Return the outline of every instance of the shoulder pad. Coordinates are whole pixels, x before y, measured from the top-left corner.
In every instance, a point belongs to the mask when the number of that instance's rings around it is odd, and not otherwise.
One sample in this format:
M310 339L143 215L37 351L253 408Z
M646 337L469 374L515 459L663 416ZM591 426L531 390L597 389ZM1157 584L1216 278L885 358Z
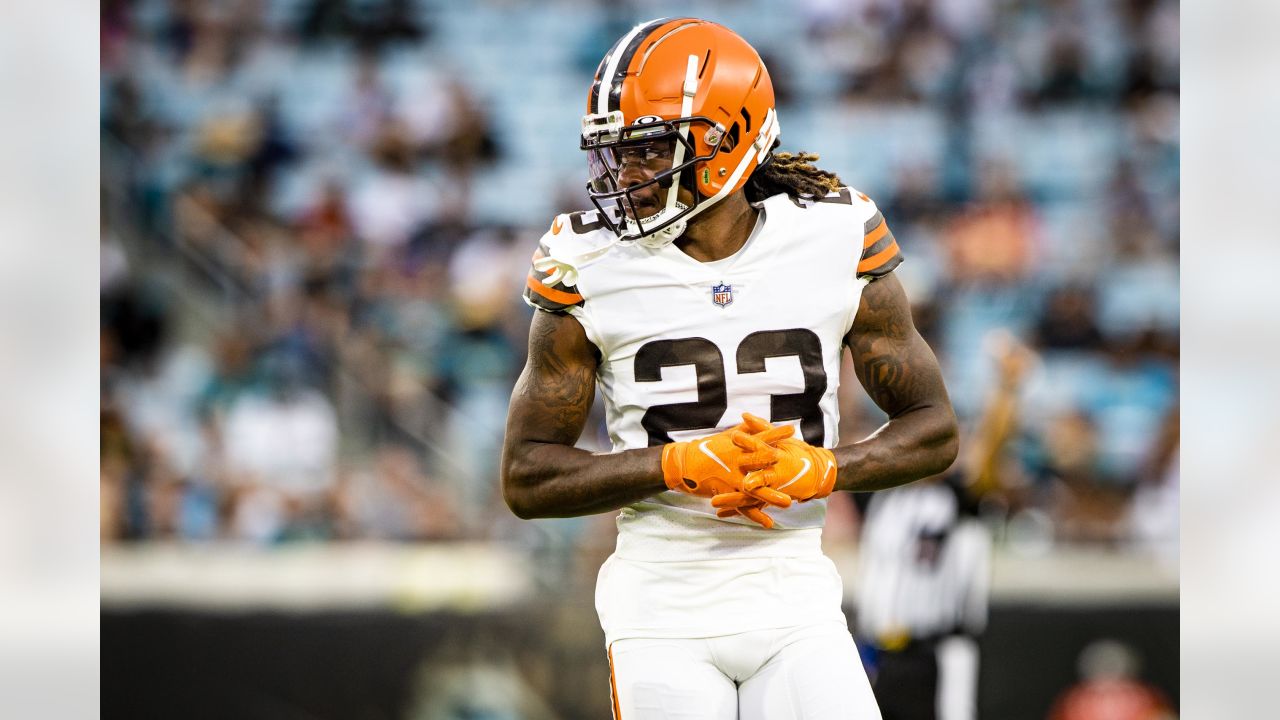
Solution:
M557 215L550 228L540 239L539 243L546 255L560 262L571 265L578 270L606 254L616 242L616 235L600 220L597 211L587 211Z
M573 308L582 306L585 300L577 288L578 274L582 268L606 254L613 247L614 235L599 218L595 210L557 215L548 231L540 238L538 247L534 252L524 294L525 301L534 307L552 312L572 312Z
M883 215L869 197L851 188L842 188L841 191L851 193L851 204L861 205L864 218L862 230L862 249L856 273L857 277L872 280L887 274L896 268L903 260L899 247Z
M873 201L866 195L850 187L842 187L821 197L794 197L784 194L783 198L802 211L819 212L818 208L824 208L823 213L835 213L831 221L842 235L850 224L861 229L855 236L860 239L859 256L855 277L873 280L890 272L903 260L895 239L883 217ZM782 202L781 197L775 202Z
M579 211L557 215L553 222L548 234L558 236L591 236L603 231L608 235L612 235L605 223L600 217L600 210L588 210L586 211Z

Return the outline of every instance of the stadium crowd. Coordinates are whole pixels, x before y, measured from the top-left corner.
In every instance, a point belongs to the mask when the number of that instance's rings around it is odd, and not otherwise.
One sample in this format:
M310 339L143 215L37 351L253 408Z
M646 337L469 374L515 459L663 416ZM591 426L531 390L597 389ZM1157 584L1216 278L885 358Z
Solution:
M1178 5L1171 0L832 0L625 4L567 0L529 5L499 0L463 4L434 0L113 0L102 4L101 473L103 540L475 539L527 537L497 493L497 458L510 388L521 365L530 310L519 299L529 254L554 213L587 208L575 127L596 59L634 21L665 14L718 15L764 51L779 90L784 148L818 151L824 165L880 203L908 260L900 269L923 332L938 351L961 419L973 417L1000 375L988 349L1001 332L1014 336L1033 353L1015 435L984 502L1001 541L1015 543L1171 544L1177 535L1178 359ZM850 400L841 424L847 440L880 424L870 401ZM833 502L831 534L846 533L856 520L851 502ZM533 523L562 540L596 525L568 520ZM589 448L608 449L598 429L582 440Z

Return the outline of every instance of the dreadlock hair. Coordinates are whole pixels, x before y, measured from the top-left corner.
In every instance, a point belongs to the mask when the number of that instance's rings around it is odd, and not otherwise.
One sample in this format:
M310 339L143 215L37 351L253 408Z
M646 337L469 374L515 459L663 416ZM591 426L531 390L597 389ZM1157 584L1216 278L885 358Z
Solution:
M811 164L820 158L816 153L796 152L774 152L753 173L744 188L747 200L754 203L781 193L797 198L802 196L821 197L839 189L843 184L836 173L821 169Z

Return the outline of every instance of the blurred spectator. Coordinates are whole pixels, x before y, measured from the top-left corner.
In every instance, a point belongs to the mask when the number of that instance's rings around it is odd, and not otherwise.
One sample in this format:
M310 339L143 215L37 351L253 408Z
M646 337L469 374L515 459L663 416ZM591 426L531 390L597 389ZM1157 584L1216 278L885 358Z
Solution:
M197 410L197 400L210 375L210 363L203 349L193 345L168 347L132 373L121 373L115 389L119 394L119 407L127 427L137 440L140 447L146 449L156 470L162 465L182 477L197 471L203 453Z
M1127 519L1133 536L1137 543L1172 571L1177 572L1179 559L1180 497L1179 441L1180 429L1178 408L1174 407L1165 416L1159 436L1148 457Z
M339 134L345 142L355 147L368 147L374 142L378 131L390 117L395 98L382 79L377 54L365 51L358 56L352 82L339 106L335 132Z
M1039 231L1037 213L1017 181L1012 165L1003 161L989 160L982 165L977 181L977 200L964 213L955 215L942 240L949 253L948 266L953 278L959 281L976 281L997 285L1022 280L1030 273L1037 258Z
M270 541L291 535L327 532L325 515L336 486L338 431L333 406L325 396L303 384L302 369L285 355L266 357L263 369L263 391L242 393L229 408L225 425L227 469L235 491L231 523L232 536L259 541Z
M456 497L441 485L424 475L417 459L408 448L387 446L377 450L372 467L348 473L342 484L339 496L339 524L342 536L398 540L445 540L461 536L462 529L456 508Z
M1177 376L1167 359L1159 356L1151 342L1152 336L1145 334L1116 338L1108 346L1106 374L1088 396L1091 411L1101 432L1100 455L1104 477L1125 489L1131 489L1139 478L1153 446L1159 437L1163 418L1176 402Z
M127 253L118 236L111 230L109 222L105 217L101 228L100 243L100 296L111 297L122 291L129 275L129 262Z
M104 365L104 370L116 366L123 368L135 369L155 358L168 339L169 329L168 319L155 294L135 284L115 282L104 288L100 303L101 322L104 334L111 348L111 365Z
M1123 536L1124 493L1114 486L1103 481L1102 463L1099 454L1099 434L1095 424L1086 414L1074 412L1056 418L1045 432L1046 470L1052 480L1052 509L1058 539L1069 542L1114 543Z
M1177 259L1161 251L1154 229L1142 223L1132 222L1121 226L1116 234L1115 258L1111 264L1099 273L1100 303L1098 318L1108 335L1114 337L1129 336L1146 331L1175 333L1179 323L1179 271Z
M1091 289L1077 286L1065 286L1051 291L1042 314L1036 325L1036 342L1039 347L1048 350L1065 350L1094 351L1103 348L1104 341L1096 319L1096 304Z
M1080 654L1079 665L1080 682L1060 695L1047 720L1172 720L1175 716L1166 699L1155 689L1139 680L1140 661L1131 648L1115 640L1097 640L1086 647Z
M509 381L516 362L515 352L494 325L476 324L465 326L445 341L446 350L441 359L441 379L447 383L451 408L441 438L448 451L449 478L451 486L463 507L466 520L471 524L484 523L486 513L498 503L497 475L503 425L501 410L505 409L510 395Z
M1073 30L1064 29L1055 34L1050 40L1048 55L1048 65L1038 99L1049 102L1075 101L1087 98L1091 90L1086 74L1084 52L1081 41Z
M893 192L880 203L884 213L895 218L898 226L938 222L946 207L941 196L937 168L927 163L916 163L901 165L897 170Z
M437 115L437 126L433 128L417 127L419 142L424 143L428 154L439 156L449 167L465 176L476 165L494 160L498 152L487 114L474 98L473 93L459 76L449 76L445 82L442 99L445 112L444 116Z
M437 194L432 184L415 172L414 146L407 127L398 120L387 120L380 126L369 151L373 164L372 169L357 181L350 198L350 210L357 236L369 245L376 257L403 246L409 239L438 209Z
M427 38L428 32L413 11L414 7L410 0L388 0L384 2L353 2L349 0L312 0L302 12L301 34L306 40L343 39L352 40L363 49L380 49L391 44L416 42Z
M128 497L134 478L132 477L139 462L132 437L118 409L112 406L109 394L104 398L100 414L100 537L103 542L125 539L130 535Z
M353 235L353 227L345 191L342 185L330 179L324 185L315 201L303 210L296 224L298 234L297 241L306 258L307 273L310 277L318 275L338 279L338 274L348 272L352 253L350 245Z

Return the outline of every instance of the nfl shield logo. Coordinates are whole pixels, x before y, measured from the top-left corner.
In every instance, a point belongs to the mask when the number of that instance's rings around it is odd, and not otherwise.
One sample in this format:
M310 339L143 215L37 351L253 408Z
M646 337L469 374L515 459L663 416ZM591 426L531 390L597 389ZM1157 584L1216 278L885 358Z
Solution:
M733 302L733 286L725 284L713 285L712 292L712 299L715 304L721 307L725 307Z

